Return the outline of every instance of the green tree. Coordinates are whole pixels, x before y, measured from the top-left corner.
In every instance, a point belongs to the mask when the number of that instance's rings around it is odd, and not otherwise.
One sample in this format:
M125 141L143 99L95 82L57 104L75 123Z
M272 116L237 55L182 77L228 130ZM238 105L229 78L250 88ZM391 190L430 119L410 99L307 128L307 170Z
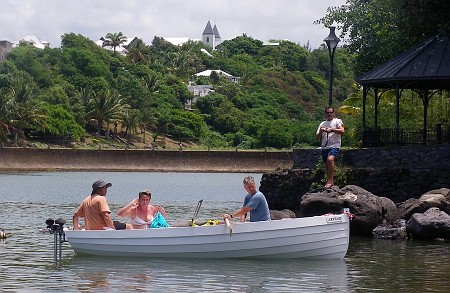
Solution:
M240 131L236 133L229 133L225 134L226 139L230 142L228 144L234 147L242 149L249 149L256 148L257 146L257 142L256 138L254 138Z
M215 130L221 133L236 133L242 126L243 121L244 117L244 113L235 107L230 101L227 100L221 104L216 108L211 116L211 120L210 124Z
M97 137L100 137L100 132L103 127L103 123L106 122L107 124L106 130L107 128L106 134L110 133L109 132L109 126L111 122L122 118L124 113L130 108L128 104L125 104L123 99L117 92L113 92L109 90L102 90L102 91L95 93L91 99L88 104L87 119L95 119L97 123Z
M137 39L131 43L127 48L127 50L126 57L129 62L134 63L146 63L150 61L150 49L141 39Z
M43 91L39 97L39 99L53 105L60 105L66 109L70 109L70 103L69 98L65 90L61 84L57 84L59 85L52 86Z
M52 50L58 50L56 49L49 49L43 50L35 47L29 44L25 44L13 49L7 56L8 59L13 61L16 66L19 70L23 70L27 72L34 80L34 81L39 83L43 86L49 86L54 83L53 79L57 77L52 73L51 65L48 59L47 52L52 52Z
M226 101L226 97L220 94L216 93L211 93L207 95L202 97L198 98L195 104L198 109L199 109L201 113L208 114L212 114L215 108L217 108L222 102Z
M173 53L171 63L171 70L173 74L180 78L182 78L186 79L191 75L195 73L193 70L195 67L192 66L195 64L196 56L191 51L187 50L180 50L180 51Z
M172 109L162 113L158 123L160 123L159 128L162 132L172 135L176 138L181 139L191 139L196 140L200 139L205 132L207 127L202 117L195 113L177 109Z
M116 55L116 48L120 46L124 43L126 42L127 38L128 37L124 36L122 32L117 32L119 33L107 33L107 35L103 38L102 36L101 40L103 41L102 47L109 47L113 49L114 55Z
M61 48L63 51L66 49L70 48L87 49L93 52L98 53L102 53L103 50L94 42L88 38L80 34L71 33L67 33L62 35L61 40Z
M258 131L258 145L261 147L287 148L291 148L293 142L292 127L291 123L287 120L283 119L278 119L276 120L267 120L263 123Z
M135 109L126 109L122 114L122 123L124 127L125 125L125 135L127 139L127 143L128 145L131 141L131 136L136 134L137 131L140 125L142 119L141 115L139 111Z
M8 123L12 126L20 130L21 131L15 131L15 141L17 141L19 135L23 135L25 130L34 129L43 129L46 117L42 109L42 102L33 98L35 97L34 93L36 89L34 84L25 82L24 80L17 80L9 92L9 97L7 99L8 103L9 119Z
M281 67L283 63L282 62L282 54L278 46L270 45L272 46L264 46L259 50L258 55L257 61L258 63L266 68Z
M292 42L288 41L281 41L279 46L281 57L280 55L281 61L281 65L291 71L305 71L307 67L307 62L310 57L310 53L304 48Z
M328 8L326 16L315 22L328 27L334 23L338 24L337 29L341 31L341 38L347 40L347 45L351 52L357 52L357 72L361 74L381 64L440 32L441 30L450 28L449 16L450 12L450 2L439 0L415 1L401 0L368 1L354 0L348 0L344 6Z
M48 137L52 139L62 139L79 140L85 132L84 128L79 125L75 120L74 116L60 105L43 104L43 111L46 117L44 125L44 136Z
M263 44L263 42L252 38L245 35L234 38L234 39L230 40L226 40L216 47L217 50L226 56L229 57L240 54L247 54L251 56L256 56L261 48Z

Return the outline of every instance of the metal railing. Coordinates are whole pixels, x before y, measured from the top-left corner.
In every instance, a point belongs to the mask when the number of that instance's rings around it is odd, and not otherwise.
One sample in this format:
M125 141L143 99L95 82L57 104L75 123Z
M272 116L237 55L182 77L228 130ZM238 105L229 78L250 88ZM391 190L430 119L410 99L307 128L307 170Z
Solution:
M420 144L435 144L450 143L450 127L439 124L432 129L428 129L425 136L422 129L382 128L374 129L376 128L368 128L363 131L363 147L379 147L398 146Z

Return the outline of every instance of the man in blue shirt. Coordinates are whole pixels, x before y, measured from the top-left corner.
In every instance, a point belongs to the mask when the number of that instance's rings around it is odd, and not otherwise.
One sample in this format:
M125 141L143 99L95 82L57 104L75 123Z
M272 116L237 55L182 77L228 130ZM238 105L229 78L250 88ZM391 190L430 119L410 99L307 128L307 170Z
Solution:
M256 185L252 176L246 176L243 181L244 187L247 193L244 199L243 207L234 213L232 214L222 214L221 217L224 218L239 218L241 222L245 222L247 213L250 213L250 222L265 221L270 221L270 216L269 207L264 195L256 189Z

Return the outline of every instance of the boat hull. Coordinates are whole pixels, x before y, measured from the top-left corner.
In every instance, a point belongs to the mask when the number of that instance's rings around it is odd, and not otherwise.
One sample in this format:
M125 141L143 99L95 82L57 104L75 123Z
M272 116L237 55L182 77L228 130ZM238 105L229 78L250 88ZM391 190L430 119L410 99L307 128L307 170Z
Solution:
M345 214L278 220L263 222L232 223L232 234L230 235L226 225L201 226L189 227L175 227L139 230L124 230L79 231L70 230L64 232L73 250L78 254L137 257L180 258L300 258L325 259L342 259L346 254L349 243L349 217Z

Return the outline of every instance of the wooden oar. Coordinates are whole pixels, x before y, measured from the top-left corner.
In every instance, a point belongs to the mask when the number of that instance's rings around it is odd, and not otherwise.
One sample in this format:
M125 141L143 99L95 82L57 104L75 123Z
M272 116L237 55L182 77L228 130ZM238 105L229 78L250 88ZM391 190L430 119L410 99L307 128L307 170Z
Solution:
M232 234L232 226L228 218L224 218L224 221L227 227L229 234L230 238Z

